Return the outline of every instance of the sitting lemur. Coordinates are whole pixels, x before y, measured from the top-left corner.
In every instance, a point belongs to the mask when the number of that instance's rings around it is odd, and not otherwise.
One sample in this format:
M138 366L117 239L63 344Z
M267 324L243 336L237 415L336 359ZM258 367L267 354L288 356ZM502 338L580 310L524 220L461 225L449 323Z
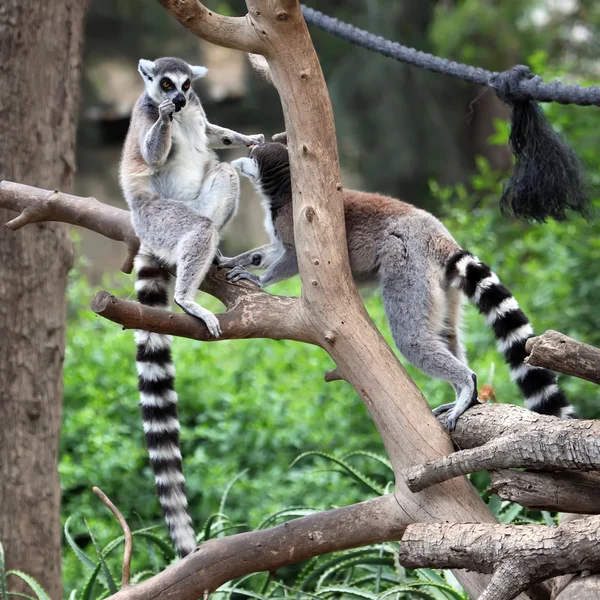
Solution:
M204 321L211 335L218 338L221 331L216 316L195 302L195 294L214 260L220 232L237 211L239 192L239 177L230 164L219 163L213 149L231 146L248 146L264 141L264 135L247 136L210 123L207 119L201 103L191 86L192 81L205 75L207 68L190 65L178 58L160 58L154 61L140 59L138 67L146 88L134 107L121 161L120 182L126 200L131 210L133 226L142 244L135 260L137 275L136 289L138 301L146 306L168 308L171 276L168 269L176 267L174 301L187 313ZM144 431L160 502L177 552L183 557L194 549L196 541L188 511L179 440L178 397L174 389L174 368L170 352L172 337L146 331L136 331L137 352L136 356Z
M511 375L523 393L527 407L535 412L573 418L574 412L565 395L558 387L556 374L550 370L525 364L525 342L534 334L531 325L515 299L489 267L459 245L440 221L429 213L399 200L373 193L344 190L345 219L350 266L354 277L361 280L377 278L381 286L385 311L395 343L404 357L427 374L450 382L456 392L456 401L434 409L436 414L446 413L446 426L453 431L460 414L478 402L477 378L467 363L460 335L462 292L476 306L494 332L498 347L510 367ZM252 181L262 199L265 212L265 224L271 243L231 258L218 257L219 267L232 269L226 276L231 282L245 279L264 287L298 274L298 268L294 240L292 193L288 149L281 143L269 142L252 146L248 157L235 160L231 164ZM247 271L245 267L266 268L262 275L257 276Z

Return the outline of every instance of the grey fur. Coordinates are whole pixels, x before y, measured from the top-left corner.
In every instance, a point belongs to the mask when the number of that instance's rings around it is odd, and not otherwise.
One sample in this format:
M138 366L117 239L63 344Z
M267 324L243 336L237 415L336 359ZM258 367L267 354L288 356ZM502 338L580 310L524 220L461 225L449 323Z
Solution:
M162 58L155 61L140 60L139 69L145 84L145 91L135 105L121 160L120 181L125 198L131 210L134 228L141 241L140 252L136 260L138 301L147 305L165 308L169 307L169 273L162 267L177 267L174 300L185 312L203 320L212 336L219 337L221 330L216 316L195 302L195 295L215 256L221 231L237 211L240 178L230 164L218 162L212 149L229 145L246 146L262 142L263 135L248 136L209 123L199 99L191 87L191 81L205 74L206 68L192 66L177 58ZM176 550L183 557L197 545L187 509L179 446L179 426L176 410L177 396L173 389L174 368L170 356L170 337L146 332L136 332L138 347L137 360L145 434L161 502Z
M456 401L436 409L436 415L448 411L447 426L452 430L461 414L477 401L477 375L468 367L460 334L462 296L458 290L463 290L485 315L491 325L498 326L503 317L493 311L501 310L500 303L488 308L480 299L485 290L510 297L512 316L528 322L511 295L484 264L462 250L442 223L432 215L409 204L376 194L344 190L345 220L350 264L353 275L358 281L377 279L381 284L384 307L395 343L405 358L429 375L447 380L455 389ZM295 275L298 271L294 240L291 182L287 149L281 143L267 143L253 147L248 158L238 159L231 164L252 181L263 200L265 212L265 225L272 243L231 258L219 257L218 266L233 269L226 275L231 282L246 279L264 287ZM535 411L546 401L539 412L568 415L570 410L562 392L558 393L554 373L525 373L528 366L512 364L516 382L525 378L544 380L530 397ZM523 346L531 328L526 325L498 333L498 344L505 356L515 362L515 352ZM447 270L453 257L462 257L461 272L449 277ZM245 267L267 267L260 277L249 273ZM488 277L478 279L478 269Z

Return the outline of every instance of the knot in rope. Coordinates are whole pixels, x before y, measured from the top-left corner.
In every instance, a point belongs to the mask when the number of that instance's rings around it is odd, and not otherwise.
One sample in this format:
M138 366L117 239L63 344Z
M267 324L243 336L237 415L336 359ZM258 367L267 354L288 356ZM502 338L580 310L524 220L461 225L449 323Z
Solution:
M524 65L516 65L507 71L494 74L489 81L489 86L493 88L498 98L504 102L511 105L534 100L530 94L523 89L522 82L535 78L529 67Z

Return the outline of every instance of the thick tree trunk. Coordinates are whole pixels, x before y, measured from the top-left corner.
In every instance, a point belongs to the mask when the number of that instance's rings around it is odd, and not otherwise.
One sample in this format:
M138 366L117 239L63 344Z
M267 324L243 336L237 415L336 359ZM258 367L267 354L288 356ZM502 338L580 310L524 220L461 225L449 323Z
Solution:
M0 260L2 267L0 291L0 538L6 552L8 567L22 569L36 578L54 599L62 596L60 571L61 543L59 512L60 494L57 467L62 395L62 366L65 342L65 290L68 271L72 262L72 246L67 225L54 223L35 224L16 233L0 228ZM45 187L68 189L72 183L83 20L88 0L4 0L0 5L0 112L2 116L2 136L0 140L0 179L9 178ZM1 210L0 221L9 220L14 213ZM16 579L9 587L20 589Z

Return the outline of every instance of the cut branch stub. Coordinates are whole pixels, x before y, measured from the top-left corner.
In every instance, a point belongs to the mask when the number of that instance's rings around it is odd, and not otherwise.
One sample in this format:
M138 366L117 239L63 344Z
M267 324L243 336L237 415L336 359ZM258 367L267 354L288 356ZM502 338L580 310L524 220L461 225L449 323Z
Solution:
M526 343L526 350L530 355L524 359L527 364L543 367L569 375L600 384L600 349L577 341L557 331L549 330L540 336L528 339Z
M570 470L591 471L600 469L600 421L567 420L549 417L521 431L494 439L479 447L456 452L448 456L433 460L406 470L404 474L408 487L414 492L420 491L430 486L461 475L485 470L526 467L539 470Z
M554 527L537 525L517 526L511 525L461 524L418 524L409 526L403 536L399 554L399 562L406 568L428 568L475 569L481 572L494 573L491 583L478 600L511 600L534 584L559 575L570 573L578 573L584 570L597 571L600 567L600 515L585 519L581 519Z
M565 512L581 514L600 514L600 473L574 473L568 472L558 473L535 472L512 470L490 471L491 479L490 492L498 495L501 499L516 503L529 508L558 512Z

